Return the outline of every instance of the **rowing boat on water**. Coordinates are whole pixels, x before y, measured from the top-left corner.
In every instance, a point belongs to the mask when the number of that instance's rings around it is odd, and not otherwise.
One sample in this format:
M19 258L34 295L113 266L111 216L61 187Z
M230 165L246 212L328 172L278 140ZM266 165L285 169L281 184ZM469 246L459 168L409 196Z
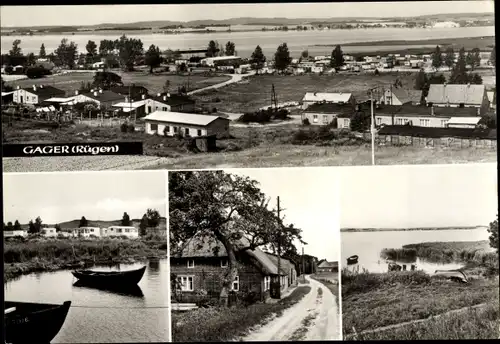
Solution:
M73 271L72 273L81 283L106 286L113 287L121 287L133 285L137 285L143 277L146 267L139 268L141 269L126 271L118 271L106 272L87 270L81 270Z

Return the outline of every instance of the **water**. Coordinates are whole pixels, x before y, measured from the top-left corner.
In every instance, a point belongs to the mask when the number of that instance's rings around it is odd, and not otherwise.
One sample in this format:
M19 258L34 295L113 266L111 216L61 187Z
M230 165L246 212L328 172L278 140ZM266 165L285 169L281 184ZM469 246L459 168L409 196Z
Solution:
M151 44L157 45L162 49L202 49L208 46L209 40L216 40L221 44L225 44L229 40L235 43L238 55L245 57L250 57L256 46L260 45L269 60L280 43L286 42L292 55L298 57L303 50L308 49L310 54L315 55L331 54L334 44L341 44L349 42L360 42L404 39L408 40L439 39L467 37L494 36L495 32L494 26L486 27L436 28L417 28L413 29L399 28L389 28L342 30L284 31L227 32L207 33L192 33L173 35L138 32L126 35L141 39L146 50ZM15 39L22 39L21 47L24 53L38 53L43 42L48 53L54 51L60 43L61 39L65 37L75 42L81 50L85 50L85 46L89 39L98 43L103 39L117 39L121 33L102 32L89 34L85 33L48 35L20 36L3 36L1 40L1 53L6 53L10 50ZM361 47L343 47L344 51L349 53L358 52L367 52L379 50L378 46L365 46ZM326 44L331 46L316 46Z
M458 230L430 230L408 231L391 231L369 232L342 232L341 235L342 248L341 257L342 268L347 266L349 269L357 269L361 272L364 268L371 272L387 272L388 268L387 264L380 256L380 252L385 248L400 248L404 245L428 242L472 241L477 241L488 240L489 235L485 227L476 229ZM458 269L464 265L457 263L442 264L427 262L420 259L416 259L417 269L422 270L430 274L434 273L436 269ZM359 255L358 264L348 266L346 259L353 255ZM410 270L410 265L416 262L396 262L399 264L408 264L407 269Z
M72 286L76 281L70 270L26 275L4 284L5 300L14 301L50 303L61 304L68 299L73 302L62 329L51 343L111 343L140 342L164 342L168 341L169 323L167 306L169 302L167 293L169 281L168 261L164 259L159 261L149 261L144 275L138 286L144 296L122 295L117 293L82 287ZM139 268L145 264L138 263L108 267L96 267L95 270L105 271L116 270L129 270Z

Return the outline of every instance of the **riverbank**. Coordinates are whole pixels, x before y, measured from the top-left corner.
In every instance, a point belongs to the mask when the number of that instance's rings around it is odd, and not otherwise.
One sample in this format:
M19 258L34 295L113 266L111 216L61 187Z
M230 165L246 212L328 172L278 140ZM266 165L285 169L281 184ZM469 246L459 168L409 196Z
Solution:
M236 340L240 337L245 335L253 328L260 326L269 321L273 318L280 315L284 310L296 304L307 294L312 290L309 286L300 286L293 290L290 295L275 303L259 303L251 305L247 307L236 307L226 308L220 307L202 308L195 310L182 313L172 313L172 340L175 342L219 342Z
M17 277L35 272L43 272L77 268L81 268L90 265L128 263L143 261L149 258L167 258L167 242L158 238L148 239L98 239L94 240L76 239L64 239L16 241L4 241L4 283Z
M368 232L399 231L414 231L437 230L469 230L481 228L486 228L482 226L472 226L470 227L432 227L410 228L341 228L341 232Z

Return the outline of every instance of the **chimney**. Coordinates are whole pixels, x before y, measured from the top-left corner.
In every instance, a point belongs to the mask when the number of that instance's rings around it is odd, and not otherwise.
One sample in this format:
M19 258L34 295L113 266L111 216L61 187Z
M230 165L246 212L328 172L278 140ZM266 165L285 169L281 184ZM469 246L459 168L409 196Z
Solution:
M75 90L75 95L78 95L79 93L79 91L77 90Z
M97 97L98 96L98 92L96 90L93 94L95 94L93 95Z
M144 101L145 97L145 94L142 94L142 98Z
M101 90L100 88L99 93L101 93L102 95L103 91L102 88Z
M166 101L167 96L165 95L163 95L163 100Z
M161 93L157 93L157 96L160 97L161 95Z

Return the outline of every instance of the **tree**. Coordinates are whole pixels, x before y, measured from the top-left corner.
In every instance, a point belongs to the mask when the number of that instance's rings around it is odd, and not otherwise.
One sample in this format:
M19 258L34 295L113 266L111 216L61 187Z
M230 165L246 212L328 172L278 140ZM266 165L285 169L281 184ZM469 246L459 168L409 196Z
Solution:
M337 69L344 65L345 63L342 50L340 46L341 45L336 45L335 49L332 51L331 56L331 67Z
M88 225L88 221L83 215L82 218L81 218L79 223L79 227L87 227Z
M41 219L39 215L35 220L34 225L36 232L36 233L40 233L43 227L42 219Z
M34 54L35 53L29 53L27 56L27 62L28 66L31 66L35 64L36 62L36 58Z
M301 56L303 59L304 57L304 59L309 57L309 55L308 50L304 50L305 51L302 51Z
M226 44L225 48L225 52L227 56L231 56L235 55L235 46L234 42L228 41Z
M156 227L159 225L160 221L160 215L158 211L154 209L147 209L146 216L148 220L148 226L151 227Z
M22 40L16 39L13 43L12 48L9 52L8 57L8 61L5 61L7 65L13 66L22 65L24 66L26 63L26 58L22 53L22 51L20 47L21 41Z
M121 76L117 75L116 73L110 72L97 72L94 74L94 78L92 83L92 87L95 88L109 89L110 87L119 86L123 86L123 84Z
M490 246L495 249L496 249L498 255L499 251L499 238L498 219L498 214L497 217L494 221L489 224L488 232L490 233L489 239L490 243Z
M1 78L1 92L8 92L13 91L13 89L10 85L6 85L4 80L5 79Z
M473 48L472 51L472 56L471 61L472 71L475 68L480 66L481 59L480 55L480 51L479 48Z
M8 222L6 226L4 226L4 230L8 231L12 231L13 230L13 226L12 222Z
M109 55L113 54L114 50L116 49L115 42L116 41L110 40L106 40L106 39L100 41L99 50L99 55L102 57L106 57Z
M216 42L213 40L212 39L209 43L206 54L207 57L213 57L217 56L218 49L217 46Z
M414 88L417 90L424 90L424 89L428 83L428 79L426 74L422 68L417 75L416 77L415 84Z
M365 111L356 111L352 117L350 123L350 129L353 131L361 132L365 131L369 129L371 124L371 115L368 113L363 112Z
M472 84L482 85L481 84L483 83L483 79L482 78L479 74L475 73L473 74L469 74L468 77L468 82Z
M234 175L220 171L176 171L169 174L169 222L171 251L176 252L184 247L191 239L196 238L201 242L208 243L220 242L224 247L228 256L228 268L222 282L221 298L226 300L232 283L238 274L238 266L236 258L237 252L276 244L278 240L287 241L291 238L301 240L301 230L291 226L285 226L282 218L278 217L275 210L268 208L268 200L259 187L256 181L239 175Z
M170 80L167 79L165 82L164 87L163 85L163 89L164 93L169 93L170 87L171 85Z
M28 226L28 233L31 234L36 234L37 232L37 230L33 221L34 220L30 220Z
M56 65L63 66L67 66L68 68L73 69L75 65L75 61L77 56L77 46L72 40L69 44L67 39L64 37L55 52L56 60Z
M466 65L467 65L471 66L471 70L475 69L474 68L474 59L473 54L470 50L468 53L467 51L466 60Z
M459 52L458 60L453 69L450 78L450 83L455 84L466 84L468 81L467 71L466 68L466 64L465 49L462 47Z
M432 67L436 69L437 70L443 65L443 61L442 54L441 50L439 46L436 46L436 48L432 55Z
M140 39L128 38L124 34L119 40L115 42L115 46L119 53L120 62L122 66L125 70L130 71L134 70L134 65L137 59L143 55L143 44Z
M12 48L9 52L9 56L12 57L18 57L23 55L22 52L21 47L20 49L21 40L17 39L13 41Z
M17 231L22 230L22 228L18 220L15 220L15 221L14 225L13 230Z
M493 49L491 53L490 58L489 60L494 67L496 67L496 53L495 46L494 44Z
M139 226L139 235L142 236L146 235L147 233L148 223L148 219L145 213L141 219Z
M50 71L49 71L42 66L33 66L35 67L31 67L27 68L26 72L26 76L31 79L41 78L45 76L46 75L50 74Z
M42 43L40 48L39 55L40 58L45 58L46 56L46 50L44 44Z
M447 48L445 52L444 64L451 70L454 64L454 51L452 47L451 46Z
M128 214L125 211L124 213L121 221L121 225L124 226L130 226L131 224L130 218Z
M252 68L256 70L258 74L259 69L262 69L266 60L266 57L265 57L261 48L258 44L253 53L252 53L250 61L252 65Z
M154 68L159 67L162 61L162 60L159 47L154 46L156 45L151 45L145 55L145 64L149 66L150 68L150 73L152 74Z
M94 63L94 60L97 55L97 45L94 41L90 40L89 39L86 45L86 49L87 53L85 58L85 62L86 64L90 64Z
M61 232L62 230L62 229L59 224L56 224L55 226L56 232Z
M278 70L283 72L290 64L292 59L290 56L290 53L286 43L281 43L283 44L279 45L275 54L275 68Z

